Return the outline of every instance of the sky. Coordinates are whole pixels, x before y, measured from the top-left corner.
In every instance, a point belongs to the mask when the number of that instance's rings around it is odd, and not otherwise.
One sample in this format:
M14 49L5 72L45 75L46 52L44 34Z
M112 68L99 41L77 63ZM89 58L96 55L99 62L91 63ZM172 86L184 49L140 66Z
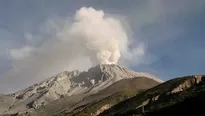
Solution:
M81 57L83 52L78 48L80 44L76 44L75 40L70 39L66 42L62 42L57 35L62 34L67 37L67 28L69 29L75 21L75 15L77 11L83 7L86 8L92 8L98 11L102 10L105 15L106 16L121 22L123 28L127 35L127 40L129 44L125 45L129 52L134 55L130 58L126 59L126 54L121 54L120 64L133 70L138 71L148 72L164 80L168 80L177 77L198 74L205 74L205 17L205 0L120 0L17 0L1 0L0 3L0 84L0 93L7 93L19 90L65 70L72 70L76 69L83 70L87 70L91 65L88 61L85 56Z

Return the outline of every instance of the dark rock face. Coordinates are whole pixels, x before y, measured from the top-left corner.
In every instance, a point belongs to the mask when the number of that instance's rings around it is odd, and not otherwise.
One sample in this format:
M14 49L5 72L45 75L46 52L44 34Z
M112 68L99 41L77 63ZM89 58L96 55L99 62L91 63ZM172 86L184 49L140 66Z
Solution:
M134 97L124 101L114 106L100 114L100 116L123 116L144 115L154 115L152 116L159 115L178 115L177 112L182 115L182 114L190 111L190 114L198 112L197 110L200 106L204 106L205 101L201 98L203 98L205 94L205 76L203 75L199 75L195 76L188 76L186 77L173 79L150 89ZM144 110L144 112L142 112L142 111L142 106ZM195 111L191 111L191 109L193 110Z

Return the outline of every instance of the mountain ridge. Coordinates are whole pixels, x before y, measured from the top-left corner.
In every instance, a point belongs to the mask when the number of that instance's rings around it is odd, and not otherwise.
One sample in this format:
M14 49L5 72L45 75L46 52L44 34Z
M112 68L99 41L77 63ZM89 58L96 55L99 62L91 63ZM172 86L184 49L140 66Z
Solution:
M197 96L201 94L203 95L205 90L204 88L205 86L205 75L191 75L193 76L189 76L178 78L172 79L161 84L157 85L157 86L147 90L142 93L135 96L120 103L101 113L99 116L131 116L136 115L143 116L158 113L163 113L163 115L166 113L164 109L169 109L170 111L170 105L175 112L174 111L175 116L179 111L180 113L178 114L184 114L184 112L180 112L180 109L174 109L173 105L177 106L177 104L181 104L181 102L184 106L184 110L190 106L186 106L186 104L187 103L193 103L192 101L187 101L183 103L183 101L187 99L192 98L195 96L199 97L201 96ZM172 114L174 112L170 112L166 115ZM200 103L198 103L194 103L195 106L196 105ZM194 108L195 112L198 110ZM204 102L204 100L201 101Z
M14 101L11 103L9 103L8 107L3 109L0 108L0 113L9 114L10 114L21 111L28 110L36 109L45 105L49 104L54 101L62 98L65 96L70 96L82 94L86 96L97 93L98 92L106 88L116 82L122 79L140 77L146 77L154 80L161 83L163 81L147 73L137 72L135 72L131 70L118 65L112 64L104 64L102 65L98 65L94 67L92 67L87 71L81 72L77 70L71 71L65 71L54 76L44 80L18 92L7 95L8 99L12 99ZM2 103L6 104L8 100L6 100ZM3 98L2 96L2 100L4 100Z

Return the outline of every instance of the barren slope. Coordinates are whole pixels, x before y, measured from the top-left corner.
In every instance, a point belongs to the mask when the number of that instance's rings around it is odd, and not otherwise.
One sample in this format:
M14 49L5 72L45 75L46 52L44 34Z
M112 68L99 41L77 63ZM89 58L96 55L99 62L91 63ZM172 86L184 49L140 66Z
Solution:
M159 79L147 73L137 72L135 72L129 69L116 65L112 64L114 65L98 65L95 67L90 68L87 72L82 72L76 71L78 70L68 72L68 71L58 74L39 83L33 85L25 89L12 94L6 95L0 98L1 101L4 101L4 105L0 103L0 112L4 114L12 114L24 111L32 111L41 107L43 107L52 103L57 100L57 104L61 102L61 99L68 99L67 103L74 102L72 103L77 103L86 97L99 92L100 91L106 88L116 82L122 79L132 78L136 77L145 77L154 80L158 82L164 82ZM70 105L70 110L71 110L76 107L74 107ZM111 93L107 92L108 95L112 94L112 92ZM74 99L70 100L74 95ZM104 97L107 96L106 93ZM114 91L113 92L118 92L116 91L118 90ZM6 99L10 99L11 100L6 100Z

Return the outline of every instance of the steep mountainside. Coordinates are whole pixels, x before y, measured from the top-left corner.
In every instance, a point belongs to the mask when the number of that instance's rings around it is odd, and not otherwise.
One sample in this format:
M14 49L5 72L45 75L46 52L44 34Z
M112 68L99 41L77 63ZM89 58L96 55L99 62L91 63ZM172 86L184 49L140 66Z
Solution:
M203 112L197 109L197 108L202 109L200 105L204 106L205 100L204 101L203 97L205 94L205 77L204 75L200 75L198 76L189 76L181 78L178 78L168 81L157 86L147 90L144 92L126 100L114 106L100 114L99 116L120 116L147 115L151 116L160 115L168 115L172 116L189 114L196 115L198 111L199 112Z
M12 94L6 95L0 95L0 114L12 114L25 111L33 111L42 107L49 108L53 107L46 107L53 104L55 105L64 103L66 100L68 105L61 105L62 109L58 109L59 111L64 108L68 108L71 110L81 105L72 106L78 103L84 99L88 99L85 97L95 94L111 85L116 82L122 79L138 77L145 77L154 80L158 82L164 82L159 79L149 74L140 72L135 72L120 66L116 65L97 65L96 67L92 67L86 72L72 71L70 72L66 71L55 76L33 85L25 89ZM86 100L86 102L83 100L84 104L89 103L89 100ZM111 92L107 92L107 95L114 94ZM96 97L96 101L97 100L103 97ZM104 97L107 97L105 94ZM118 91L113 91L116 92Z
M79 73L78 71L74 71L70 72L65 71L65 72L59 74L51 78L45 80L39 83L33 85L25 89L12 94L6 95L3 96L11 97L10 98L12 102L7 109L0 111L6 114L14 113L28 109L34 109L58 99L65 94L69 92L67 92L70 88L71 83L68 79L74 76L79 75ZM1 101L3 100L0 105L2 107L4 107L5 106L1 104L7 104L8 106L8 102L3 99L1 99Z
M72 112L68 112L64 111L59 114L62 116L80 116L96 114L100 108L106 105L109 105L110 107L118 103L123 100L127 99L135 95L139 92L150 88L155 86L159 84L159 83L151 79L144 77L140 77L142 78L136 78L124 79L117 82L113 84L105 89L101 91L96 94L87 97L82 101L80 103L81 105L77 105L82 107L80 107L75 108ZM82 103L86 103L86 101L89 101L88 104L84 105L83 106ZM92 100L93 102L90 101ZM105 99L102 99L103 98Z

